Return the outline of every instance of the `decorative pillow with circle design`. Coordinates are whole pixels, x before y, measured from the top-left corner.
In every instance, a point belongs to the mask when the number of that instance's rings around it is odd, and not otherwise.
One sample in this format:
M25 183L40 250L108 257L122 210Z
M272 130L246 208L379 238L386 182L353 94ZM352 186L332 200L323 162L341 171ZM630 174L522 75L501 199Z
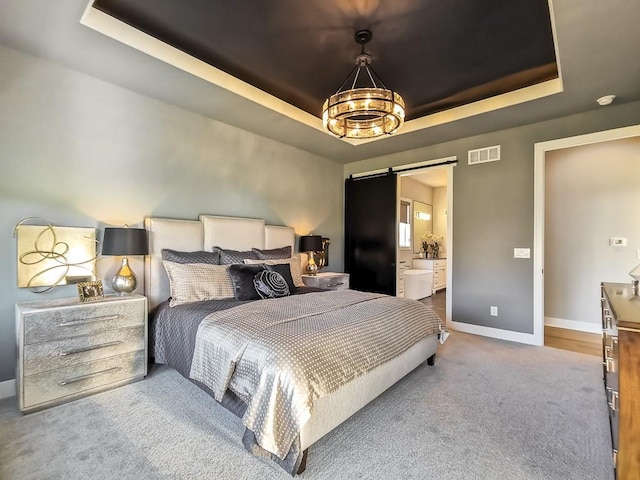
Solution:
M264 270L259 272L255 275L253 280L256 292L263 299L283 297L290 295L290 291L286 281L282 275L274 271Z

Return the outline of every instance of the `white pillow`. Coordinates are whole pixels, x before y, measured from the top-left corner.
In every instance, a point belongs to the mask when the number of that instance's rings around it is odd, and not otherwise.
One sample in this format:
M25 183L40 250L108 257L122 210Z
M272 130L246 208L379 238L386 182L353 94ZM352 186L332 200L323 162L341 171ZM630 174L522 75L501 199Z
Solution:
M301 259L299 254L294 254L291 258L285 259L262 260L244 259L244 264L265 264L269 265L284 264L289 264L294 285L297 287L304 287L305 285L302 280L302 274Z
M170 307L199 301L229 299L234 298L233 284L228 272L229 265L218 265L199 263L182 264L168 261L162 261L169 278L171 296Z

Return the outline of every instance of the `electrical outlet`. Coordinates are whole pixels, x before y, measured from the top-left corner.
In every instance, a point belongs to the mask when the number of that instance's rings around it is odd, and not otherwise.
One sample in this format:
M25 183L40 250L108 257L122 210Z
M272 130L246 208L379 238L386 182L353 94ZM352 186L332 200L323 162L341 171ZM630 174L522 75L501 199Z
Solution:
M636 256L639 261L640 259L640 249L638 250L637 251Z
M493 316L498 316L498 307L496 306L490 306L490 315Z
M514 248L514 258L530 258L530 249L528 248Z

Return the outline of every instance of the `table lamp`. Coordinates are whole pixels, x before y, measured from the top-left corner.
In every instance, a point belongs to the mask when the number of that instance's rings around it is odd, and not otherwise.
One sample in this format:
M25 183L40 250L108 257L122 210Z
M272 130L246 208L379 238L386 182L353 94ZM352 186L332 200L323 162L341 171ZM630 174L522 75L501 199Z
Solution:
M315 258L316 252L321 251L323 248L322 237L319 235L308 235L304 236L301 236L299 248L300 252L306 252L308 255L307 273L310 275L316 275L318 271L318 267L316 263Z
M128 295L136 289L137 283L137 279L134 273L129 266L128 260L128 256L137 255L148 255L148 249L147 234L145 229L135 228L129 228L125 226L125 228L105 228L102 246L102 255L123 256L121 266L112 279L112 287L115 292L122 296Z

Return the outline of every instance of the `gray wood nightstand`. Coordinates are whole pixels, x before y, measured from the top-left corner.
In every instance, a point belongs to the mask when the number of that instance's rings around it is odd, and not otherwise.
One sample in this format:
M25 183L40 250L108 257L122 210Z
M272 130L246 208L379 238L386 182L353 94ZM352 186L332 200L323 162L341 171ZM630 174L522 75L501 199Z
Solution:
M82 303L76 298L69 298L16 304L16 327L18 347L17 382L17 393L20 411L28 412L45 408L119 386L143 378L147 372L147 298L138 294L124 297L110 296L100 301Z
M349 274L345 273L327 272L322 272L315 275L309 275L303 274L302 279L305 285L309 287L323 288L327 289L336 290L349 289Z

